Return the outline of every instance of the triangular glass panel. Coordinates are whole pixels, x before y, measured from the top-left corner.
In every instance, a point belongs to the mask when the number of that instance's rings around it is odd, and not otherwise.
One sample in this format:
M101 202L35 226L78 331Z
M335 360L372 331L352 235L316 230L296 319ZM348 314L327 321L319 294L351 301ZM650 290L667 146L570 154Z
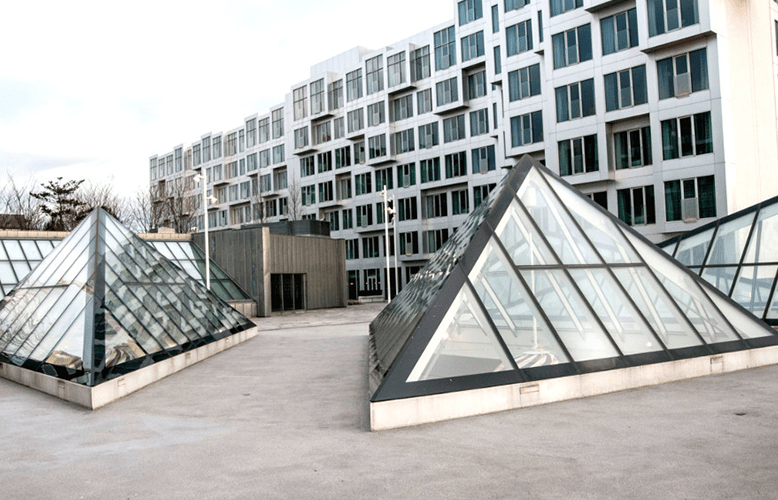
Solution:
M704 262L711 238L715 230L715 226L711 229L685 237L679 241L675 256L677 260L686 266L700 266Z
M556 259L543 240L522 209L514 199L499 223L495 231L514 263L519 266L557 264Z
M732 299L756 316L761 318L764 312L772 290L778 270L778 266L774 265L763 265L759 266L743 266L738 277L732 292Z
M741 262L740 261L749 236L754 219L754 215L736 218L720 224L714 238L708 258L705 264L706 266L717 265L724 265Z
M735 266L719 266L717 267L707 267L703 269L701 277L724 294L728 295L733 285L738 268ZM691 269L695 274L699 274L699 269L691 268Z
M778 203L774 203L760 209L748 246L743 263L755 263L766 262L764 263L778 262L778 224Z
M407 382L413 382L503 371L512 369L510 362L488 322L484 313L467 287L463 287L458 294L420 358L408 377Z

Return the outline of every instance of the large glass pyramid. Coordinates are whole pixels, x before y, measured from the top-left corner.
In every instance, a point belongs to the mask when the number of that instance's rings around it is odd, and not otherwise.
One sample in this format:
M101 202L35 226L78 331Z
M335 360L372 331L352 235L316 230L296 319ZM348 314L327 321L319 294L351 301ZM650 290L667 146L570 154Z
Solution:
M449 241L370 325L370 381L371 403L619 369L778 344L778 337L771 329L604 210L529 157L524 157Z
M156 249L132 233L102 209L96 209L43 259L0 303L0 361L91 386L255 326L178 267L172 264Z
M778 296L775 292L778 269L778 196L770 199L662 243L659 246L719 290L757 317L772 325L778 325Z

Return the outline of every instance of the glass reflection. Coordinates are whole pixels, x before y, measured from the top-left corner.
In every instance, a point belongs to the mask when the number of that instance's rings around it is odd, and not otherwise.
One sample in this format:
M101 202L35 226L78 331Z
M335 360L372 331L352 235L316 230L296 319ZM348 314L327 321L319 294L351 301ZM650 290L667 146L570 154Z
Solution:
M776 265L766 265L764 266L743 266L732 293L731 298L750 312L758 317L762 317L766 307L772 290L778 268Z

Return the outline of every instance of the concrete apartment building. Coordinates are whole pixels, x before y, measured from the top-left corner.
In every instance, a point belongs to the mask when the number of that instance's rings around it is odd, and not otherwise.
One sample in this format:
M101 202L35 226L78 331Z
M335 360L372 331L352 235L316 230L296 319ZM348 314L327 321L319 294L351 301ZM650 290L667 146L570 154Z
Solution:
M203 170L219 203L209 208L210 227L238 227L244 223L302 217L330 221L332 237L345 239L350 296L383 294L386 281L382 186L394 197L400 282L401 287L445 241L521 155L530 154L652 240L658 242L778 194L778 124L776 112L778 60L778 3L773 1L691 0L608 1L600 0L454 0L453 20L376 51L358 47L312 67L309 79L292 85L283 102L265 112L248 116L237 129L204 135L198 140L150 158L150 183L171 195L182 192L194 202L189 209L203 227L198 188L190 178Z

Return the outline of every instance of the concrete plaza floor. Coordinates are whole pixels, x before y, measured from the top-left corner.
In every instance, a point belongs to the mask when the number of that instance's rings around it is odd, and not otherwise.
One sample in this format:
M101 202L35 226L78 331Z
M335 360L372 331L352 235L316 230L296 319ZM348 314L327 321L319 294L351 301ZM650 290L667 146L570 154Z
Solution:
M762 368L543 406L378 433L369 432L366 370L367 325L383 305L376 304L259 319L259 336L92 413L0 378L0 499L131 499L386 498L409 499L466 498L778 498L778 366Z

